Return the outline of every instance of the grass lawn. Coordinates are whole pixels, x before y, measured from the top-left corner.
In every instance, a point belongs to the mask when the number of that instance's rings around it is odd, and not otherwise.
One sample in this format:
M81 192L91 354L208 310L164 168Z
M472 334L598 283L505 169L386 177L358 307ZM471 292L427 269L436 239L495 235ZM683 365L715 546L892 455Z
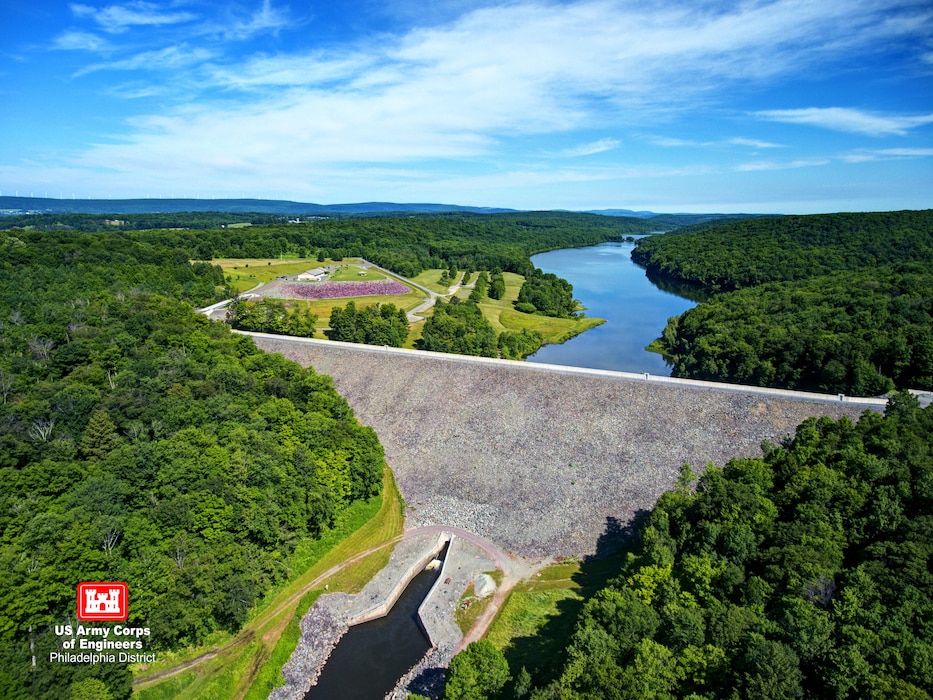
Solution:
M292 304L305 304L309 310L318 317L317 328L325 328L329 327L330 316L332 308L337 307L344 308L349 301L353 300L358 310L377 304L393 304L407 312L417 306L425 300L425 294L419 291L414 290L406 294L392 295L376 295L347 298L311 300L293 300Z
M287 563L295 574L288 582L268 595L253 612L250 619L235 638L229 636L215 638L212 645L188 649L178 653L160 653L158 662L147 669L134 669L137 676L146 675L197 657L206 652L217 650L216 656L176 676L136 688L135 695L146 700L159 700L163 698L193 698L266 697L297 642L297 622L320 592L319 588L311 589L311 582L336 565L354 558L371 548L387 542L402 533L404 524L403 503L391 473L387 467L382 494L366 502L354 504L339 524L319 540L306 540L298 546ZM331 591L358 592L369 579L388 562L393 546L388 546L366 556L326 580Z
M377 270L370 268L364 269L354 265L348 265L342 267L333 273L328 279L328 281L374 281L387 279L388 276Z
M439 269L431 269L423 271L411 280L439 294L447 294L449 287L448 285L441 285L437 283L444 271Z
M515 273L506 272L502 275L507 286L503 299L495 300L487 297L478 303L485 318L489 321L497 334L507 330L519 332L524 329L536 330L541 333L546 344L559 344L585 331L602 324L606 320L597 318L562 319L533 314L522 313L514 309L513 303L518 297L519 292L524 281L524 277ZM426 270L412 280L436 292L446 294L447 288L436 283L443 270ZM413 328L405 347L415 347L415 343L421 334L420 328ZM472 289L459 289L456 296L462 299L467 299ZM424 316L429 316L434 312L430 310Z
M422 330L425 324L424 320L409 324L409 334L407 339L403 346L405 348L412 349L416 349L415 343L421 338ZM428 315L432 314L430 310L427 314Z
M494 300L487 297L479 303L480 308L498 334L506 330L519 331L525 329L538 330L544 338L545 343L559 343L605 322L604 320L595 318L565 319L522 313L514 309L513 303L517 298L524 280L524 276L506 272L503 276L507 288L502 299Z
M485 638L505 654L514 678L523 666L529 671L537 684L542 685L551 680L559 670L567 643L573 631L579 613L585 601L606 584L619 570L624 560L621 553L594 561L574 561L555 564L544 569L535 577L516 586L500 610Z
M224 271L225 277L229 279L231 287L240 293L250 290L256 286L273 280L281 276L298 274L307 270L332 265L340 265L358 263L360 259L350 258L337 262L328 259L321 263L316 258L290 259L217 259L210 261L214 265L219 265Z

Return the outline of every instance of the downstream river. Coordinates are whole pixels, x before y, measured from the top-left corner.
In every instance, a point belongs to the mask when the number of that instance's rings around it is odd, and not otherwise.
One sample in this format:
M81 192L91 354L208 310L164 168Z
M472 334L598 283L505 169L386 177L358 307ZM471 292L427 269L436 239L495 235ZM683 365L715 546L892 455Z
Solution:
M317 682L305 696L305 700L370 700L383 697L392 691L399 679L421 660L430 647L430 643L422 628L417 615L418 609L440 573L440 569L422 571L413 578L387 616L351 627L338 644L327 661Z
M532 256L532 262L536 267L568 280L573 285L574 295L586 308L585 315L606 319L606 323L559 345L546 345L526 361L661 375L670 375L670 369L659 354L646 351L645 347L660 335L669 317L677 315L696 305L694 301L661 289L648 279L644 270L633 263L630 256L634 243L606 243L591 247L557 250Z

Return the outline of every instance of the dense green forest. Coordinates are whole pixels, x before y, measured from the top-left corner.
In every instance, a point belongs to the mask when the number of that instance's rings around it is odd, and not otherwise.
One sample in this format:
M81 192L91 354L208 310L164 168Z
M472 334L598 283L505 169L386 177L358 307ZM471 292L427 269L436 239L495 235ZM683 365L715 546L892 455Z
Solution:
M408 337L408 324L406 312L392 304L376 304L358 310L354 301L349 301L345 307L333 307L330 318L330 329L327 333L329 338L336 341L362 343L377 345L387 345L391 347L401 347Z
M136 231L154 229L221 229L228 225L247 224L274 224L287 222L287 216L265 213L201 212L191 212L167 213L97 214L67 213L32 215L21 215L0 217L0 229L29 228L44 231L63 231L72 230L89 232L115 230L123 231L128 230Z
M76 584L82 581L128 581L130 588L130 624L152 629L145 648L162 649L200 642L214 629L236 630L266 590L288 577L288 556L301 541L326 529L352 501L378 493L384 461L375 433L360 426L329 380L278 356L259 352L249 340L191 310L224 296L222 271L204 263L189 263L189 251L119 233L17 231L0 232L0 475L4 488L0 498L0 696L7 698L59 698L90 677L103 679L113 697L129 697L131 678L124 664L80 665L48 662L49 652L62 647L53 627L74 621Z
M909 262L933 263L933 210L871 213L848 213L749 219L707 230L678 232L673 235L653 236L641 239L632 254L632 259L653 273L704 286L729 290L777 281L800 280L839 271L858 270L882 265Z
M228 305L228 321L234 328L256 332L263 332L302 337L313 337L317 317L305 308L288 308L293 305L277 299L266 297L258 302L252 303L238 297Z
M539 269L535 268L527 274L518 296L515 305L517 310L529 313L537 313L548 316L562 318L568 318L575 315L579 304L573 298L572 284L552 273L545 273Z
M903 391L892 398L884 415L867 411L859 421L808 418L783 445L765 445L762 459L734 459L722 467L709 465L694 486L695 475L685 466L678 488L663 495L645 518L620 573L586 603L553 680L529 678L526 670L503 668L501 653L487 647L474 649L450 669L453 686L473 693L462 697L594 698L606 699L685 698L696 700L753 698L930 699L933 686L933 408L920 409L915 398ZM490 683L483 686L482 669L495 669ZM528 695L528 684L539 686Z
M462 302L456 297L448 304L439 299L435 304L433 315L427 319L422 331L422 335L417 344L418 349L441 352L490 357L497 357L498 341L497 334L476 303L469 300Z
M672 362L674 376L731 381L797 389L864 395L882 394L894 388L933 389L933 211L844 214L752 219L709 230L655 236L639 241L632 258L663 279L696 284L720 293L670 321L656 346Z
M674 361L674 374L701 379L738 381L742 383L863 395L881 395L897 387L933 388L933 274L923 265L917 263L826 275L791 283L774 283L718 295L670 321L663 332L662 343L665 354Z

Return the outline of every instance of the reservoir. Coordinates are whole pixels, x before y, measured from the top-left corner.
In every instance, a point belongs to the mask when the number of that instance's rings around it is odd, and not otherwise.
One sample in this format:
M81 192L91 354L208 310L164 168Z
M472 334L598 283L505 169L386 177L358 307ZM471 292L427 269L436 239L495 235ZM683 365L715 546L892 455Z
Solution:
M574 295L583 305L587 316L607 319L606 323L559 345L547 345L528 358L527 362L533 362L669 376L670 370L661 355L645 350L646 346L661 335L669 317L677 315L696 305L695 301L662 289L649 280L644 271L629 258L635 243L615 242L582 248L556 250L532 256L532 262L537 267L567 280L573 285Z

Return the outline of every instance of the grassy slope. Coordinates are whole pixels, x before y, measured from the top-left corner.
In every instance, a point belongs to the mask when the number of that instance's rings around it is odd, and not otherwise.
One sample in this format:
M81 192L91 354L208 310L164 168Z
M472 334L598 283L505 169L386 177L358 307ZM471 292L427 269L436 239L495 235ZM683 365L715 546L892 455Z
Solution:
M524 329L537 330L542 334L546 343L560 343L606 321L594 318L570 319L563 319L519 312L514 309L513 303L517 298L524 280L524 276L506 272L504 276L506 291L502 299L494 300L487 297L479 304L485 316L490 322L498 334L505 330L520 331Z
M264 600L235 639L215 641L216 656L180 674L152 684L141 684L135 695L146 700L158 700L163 698L242 698L250 690L251 696L265 697L297 643L295 612L304 613L326 582L332 591L358 592L388 561L393 547L387 546L362 558L351 566L324 579L318 580L328 570L400 535L404 525L403 502L390 471L386 469L382 494L364 503L355 504L347 518L319 541L305 541L288 561L293 570L302 572ZM137 676L146 675L197 657L212 649L202 647L179 654L160 654L160 662L143 671L138 670Z
M495 646L504 652L514 677L525 666L539 686L552 679L553 672L559 669L564 650L575 626L577 617L585 601L606 584L619 570L623 561L622 554L615 554L602 559L584 562L574 561L558 563L544 569L532 579L521 583L514 588L497 615L486 637Z
M506 292L502 299L494 300L486 297L479 304L484 315L498 334L504 331L539 330L547 343L559 343L605 322L599 318L562 319L532 314L527 314L516 311L513 307L525 278L518 274L505 272ZM448 288L435 284L443 270L426 270L412 280L438 293L446 293ZM414 343L420 336L420 331L409 335L409 343L404 347L414 347ZM467 299L471 290L461 288L455 295L462 299Z
M423 271L411 280L433 291L438 294L447 294L450 286L437 284L444 271L437 269L429 269Z

